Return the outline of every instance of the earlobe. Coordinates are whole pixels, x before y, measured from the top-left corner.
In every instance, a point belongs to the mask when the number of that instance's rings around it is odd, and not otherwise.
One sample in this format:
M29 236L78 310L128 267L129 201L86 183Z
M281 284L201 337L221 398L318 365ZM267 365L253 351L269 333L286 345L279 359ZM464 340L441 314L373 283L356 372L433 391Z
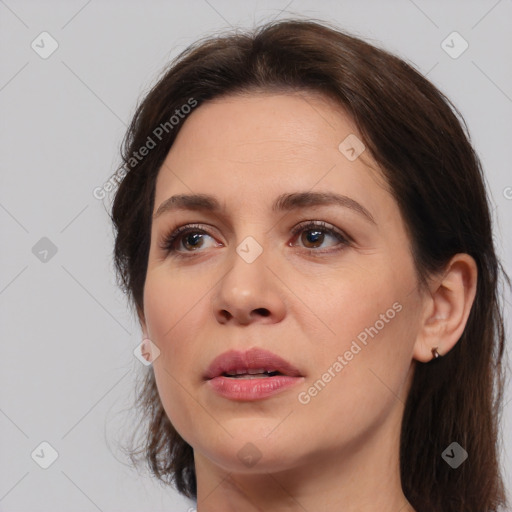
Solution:
M452 257L445 270L440 276L433 279L429 288L431 293L425 299L425 305L412 357L421 362L428 362L446 354L454 347L461 337L467 322L476 293L478 271L475 260L469 255L464 253L458 253Z
M431 348L431 354L432 352L433 359L437 359L437 358L441 357L441 354L439 354L437 345L436 347Z

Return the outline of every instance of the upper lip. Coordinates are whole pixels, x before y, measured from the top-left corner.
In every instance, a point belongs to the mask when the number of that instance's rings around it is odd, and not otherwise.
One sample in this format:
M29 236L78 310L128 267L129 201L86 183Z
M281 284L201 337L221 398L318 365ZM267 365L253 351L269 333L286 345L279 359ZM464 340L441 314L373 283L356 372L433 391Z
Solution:
M208 368L205 375L205 379L211 379L228 372L237 373L244 371L261 369L265 371L273 372L277 371L283 375L300 377L301 373L293 365L277 355L264 349L257 348L253 348L245 352L233 350L225 352L214 359Z

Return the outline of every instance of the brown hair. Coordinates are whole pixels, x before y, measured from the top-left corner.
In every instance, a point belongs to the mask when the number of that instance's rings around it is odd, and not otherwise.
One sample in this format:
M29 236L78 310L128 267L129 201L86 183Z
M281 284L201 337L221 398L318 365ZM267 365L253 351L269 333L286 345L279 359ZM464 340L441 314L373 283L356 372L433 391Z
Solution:
M114 256L119 283L141 317L143 310L143 291L148 260L156 176L184 121L170 127L169 118L193 99L197 105L223 95L261 91L315 91L335 100L352 116L368 150L379 165L404 218L411 241L412 253L421 285L430 274L440 271L455 253L467 253L475 259L478 269L477 292L462 338L448 354L428 364L417 365L405 409L401 432L400 459L402 487L406 497L417 512L490 512L507 503L498 459L500 418L504 383L504 327L499 298L500 272L511 285L495 253L489 207L480 162L472 147L465 121L451 102L413 67L402 60L324 22L293 19L265 24L252 32L223 34L196 42L178 56L138 106L122 146L123 167L128 170L116 193L111 216L116 229ZM148 423L142 448L131 453L132 461L142 454L154 475L188 497L196 498L196 481L192 449L173 428L160 402L153 371L150 367L136 401ZM469 459L455 470L442 459L441 453L455 440L469 453ZM139 162L132 155L149 142L158 126L167 126L164 137Z

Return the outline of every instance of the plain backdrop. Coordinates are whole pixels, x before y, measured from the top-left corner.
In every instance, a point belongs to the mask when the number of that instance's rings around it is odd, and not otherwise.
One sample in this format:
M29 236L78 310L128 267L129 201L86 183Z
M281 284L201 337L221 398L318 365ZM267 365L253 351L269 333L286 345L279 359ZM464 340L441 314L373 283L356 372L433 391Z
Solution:
M512 1L347 0L343 1L293 0L271 1L199 0L152 2L83 0L39 1L0 0L0 173L0 224L1 228L0 275L1 340L0 381L0 511L191 511L193 503L147 476L132 470L114 444L135 426L123 409L130 410L136 378L145 368L132 354L141 339L141 331L116 284L112 264L113 233L107 213L111 202L94 198L93 190L103 185L116 169L120 142L137 102L169 60L198 38L234 27L251 28L265 21L299 15L326 20L408 60L453 100L466 119L475 148L482 159L491 196L497 248L509 273L512 261L512 175L511 170L512 152ZM512 395L508 387L504 415L502 456L507 488L512 490ZM505 316L511 316L510 297L507 293ZM443 42L449 36L451 56ZM47 469L40 467L56 458Z

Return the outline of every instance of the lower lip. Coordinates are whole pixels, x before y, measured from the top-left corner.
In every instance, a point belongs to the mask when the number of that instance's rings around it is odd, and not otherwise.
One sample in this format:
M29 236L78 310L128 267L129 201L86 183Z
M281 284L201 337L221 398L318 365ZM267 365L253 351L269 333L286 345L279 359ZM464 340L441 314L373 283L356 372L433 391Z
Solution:
M247 401L263 399L274 395L298 383L303 381L303 377L295 377L281 375L269 377L248 379L240 378L231 378L223 376L216 377L207 381L209 386L220 395L231 400L242 400Z

